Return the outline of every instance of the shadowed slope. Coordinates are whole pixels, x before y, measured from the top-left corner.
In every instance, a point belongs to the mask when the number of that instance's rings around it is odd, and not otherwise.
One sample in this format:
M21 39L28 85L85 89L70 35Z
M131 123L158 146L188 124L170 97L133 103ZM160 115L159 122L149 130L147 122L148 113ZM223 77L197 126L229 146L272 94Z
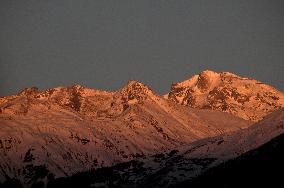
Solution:
M236 158L226 162L214 168L210 169L199 177L196 178L191 181L186 181L180 184L179 187L236 187L278 187L283 185L284 151L284 133L264 145L252 151L250 151Z

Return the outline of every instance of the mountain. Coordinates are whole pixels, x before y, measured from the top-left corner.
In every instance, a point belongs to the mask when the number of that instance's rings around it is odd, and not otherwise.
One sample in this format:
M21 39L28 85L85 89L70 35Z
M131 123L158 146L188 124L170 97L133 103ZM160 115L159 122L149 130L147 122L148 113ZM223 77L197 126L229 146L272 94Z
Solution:
M260 120L269 113L279 108L284 107L284 94L272 87L256 80L249 78L244 78L228 72L224 72L218 73L210 70L206 70L197 75L195 75L189 79L172 85L169 93L164 97L170 100L183 105L201 109L212 109L230 113L243 119L256 122Z
M209 110L195 109L172 102L157 94L147 86L137 81L129 81L126 85L117 91L104 91L86 88L79 85L49 89L45 91L40 91L36 88L27 88L15 95L0 98L0 182L16 179L27 187L35 186L39 183L45 184L53 178L65 177L87 169L95 169L139 158L146 158L151 155L161 152L166 152L186 145L197 140L243 129L248 127L253 123L226 113Z
M54 187L61 180L65 183L66 177L77 178L83 178L85 183L93 182L93 177L99 178L93 183L105 184L105 180L114 185L169 186L191 179L203 173L210 168L217 166L223 162L237 157L262 145L283 133L283 93L271 87L248 78L242 78L231 73L216 73L212 71L205 71L190 79L173 85L170 93L165 96L161 96L143 83L132 80L117 91L105 91L87 88L79 85L53 88L41 91L35 87L24 89L17 94L0 98L0 185L23 185L27 187L45 187L55 181Z
M284 108L272 113L259 122L246 129L210 138L203 139L192 143L187 146L175 149L169 152L156 154L145 159L138 159L108 167L78 173L70 177L57 179L50 181L48 187L73 187L71 185L83 187L99 186L104 187L243 187L261 185L278 185L283 182L281 174L284 165L283 158L284 116Z

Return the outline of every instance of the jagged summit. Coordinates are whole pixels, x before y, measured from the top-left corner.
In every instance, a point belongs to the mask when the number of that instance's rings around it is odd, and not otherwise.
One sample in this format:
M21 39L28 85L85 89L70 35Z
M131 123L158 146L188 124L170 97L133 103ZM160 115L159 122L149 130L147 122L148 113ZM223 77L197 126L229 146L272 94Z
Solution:
M91 115L97 117L112 117L122 113L131 105L144 103L146 101L151 101L157 103L164 103L163 100L169 100L182 105L196 108L217 110L227 112L247 120L258 121L272 111L284 106L284 94L270 86L250 78L241 77L235 74L228 72L217 72L210 70L205 70L184 81L172 84L170 92L163 97L159 95L146 85L136 80L130 80L127 84L117 91L106 91L88 88L77 84L65 87L58 87L49 89L42 91L35 87L24 89L16 95L9 96L0 98L0 104L10 101L10 108L16 99L25 98L28 100L23 100L23 104L26 104L26 109L30 108L30 103L40 103L51 106L55 104L68 108L71 108L78 112ZM21 106L16 108L22 108Z
M150 88L143 83L138 81L139 80L129 80L125 86L121 88L123 89L120 90L132 90L138 88L140 88L146 91L148 90L152 90Z
M136 80L131 80L129 81L128 82L126 86L125 86L120 90L117 92L123 95L123 98L128 101L131 100L136 100L141 101L146 99L147 97L155 95L153 91L149 87L142 83Z
M189 79L172 85L170 92L166 96L166 98L180 104L190 106L196 108L201 108L217 110L228 112L247 120L258 121L271 111L284 106L284 94L272 87L264 84L254 79L244 78L229 72L222 72L218 73L210 70L206 70L197 75L195 75Z
M145 86L145 84L137 80L129 80L126 85L126 86L130 86L134 84L137 84L142 85L146 87L148 86Z
M215 76L219 74L219 73L216 72L212 70L206 70L202 71L199 75L201 75L209 77Z
M29 88L25 88L18 93L18 95L22 96L25 95L25 96L32 95L40 93L39 89L36 87L31 87Z
M210 88L210 86L214 87L217 84L221 81L227 78L242 78L237 75L229 72L220 72L220 73L210 70L205 70L196 75L193 76L188 79L181 82L176 83L172 84L172 87L190 87L194 85L195 85L202 91ZM213 84L215 84L215 85L211 85Z
M74 84L69 87L70 88L77 90L81 90L85 88L85 87L79 84Z
M131 80L123 87L116 91L106 91L88 88L78 84L71 85L66 87L60 87L52 88L42 91L35 87L24 89L16 95L1 98L0 103L0 109L3 113L8 112L12 114L20 114L25 115L37 107L35 106L45 107L49 109L53 107L59 106L67 109L71 109L83 115L89 116L93 118L110 118L118 116L122 113L131 105L140 103L155 96L158 97L147 85L135 80ZM5 103L10 105L1 105ZM18 104L20 100L22 104Z

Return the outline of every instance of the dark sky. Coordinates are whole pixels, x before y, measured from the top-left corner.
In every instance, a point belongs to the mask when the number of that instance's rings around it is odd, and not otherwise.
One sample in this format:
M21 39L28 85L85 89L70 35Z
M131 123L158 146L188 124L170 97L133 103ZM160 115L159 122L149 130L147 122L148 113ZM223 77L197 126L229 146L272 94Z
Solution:
M19 0L0 0L0 96L11 94L25 87L37 86L42 89L78 83L88 87L110 90L121 88L130 79L136 79L148 85L159 93L164 93L169 90L171 83L183 80L206 69L211 69L217 71L229 71L244 76L252 77L284 90L284 0L223 0L147 1L124 0L106 1L92 0L88 1L68 0L31 0L27 1Z

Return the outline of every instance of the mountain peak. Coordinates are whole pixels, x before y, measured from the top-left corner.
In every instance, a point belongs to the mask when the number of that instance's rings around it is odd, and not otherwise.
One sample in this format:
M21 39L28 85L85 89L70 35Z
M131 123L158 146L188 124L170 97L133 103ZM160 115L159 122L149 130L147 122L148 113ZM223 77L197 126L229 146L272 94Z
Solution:
M127 92L139 92L137 91L144 93L149 93L147 92L151 91L151 89L143 83L136 80L129 80L128 83L120 90Z
M144 100L150 96L152 96L154 93L149 87L142 83L136 80L129 80L127 84L119 91L120 95L122 95L122 98L126 101L136 101L140 102Z
M220 73L221 77L236 77L240 78L241 77L235 74L230 72L225 72L227 71L223 72Z
M149 87L144 84L144 83L137 81L139 80L129 80L126 85L125 87L140 87L147 88Z
M211 88L214 83L219 82L220 78L220 74L213 71L208 70L204 71L199 74L198 79L196 83L197 89L198 87L201 92L205 92L207 90Z
M214 76L218 74L220 74L216 72L211 70L205 70L199 73L201 74L198 75L202 75L210 77L210 76Z
M32 87L28 88L25 88L18 93L18 95L23 96L27 96L34 95L40 93L39 89L36 87Z
M202 108L218 110L228 112L247 120L257 121L261 119L269 112L281 107L284 107L284 94L270 86L264 84L254 79L243 78L230 72L222 72L218 73L210 70L205 70L187 80L173 84L169 93L166 97L171 100L177 103L197 108Z
M69 87L76 90L84 89L84 87L82 85L78 84L74 84Z

